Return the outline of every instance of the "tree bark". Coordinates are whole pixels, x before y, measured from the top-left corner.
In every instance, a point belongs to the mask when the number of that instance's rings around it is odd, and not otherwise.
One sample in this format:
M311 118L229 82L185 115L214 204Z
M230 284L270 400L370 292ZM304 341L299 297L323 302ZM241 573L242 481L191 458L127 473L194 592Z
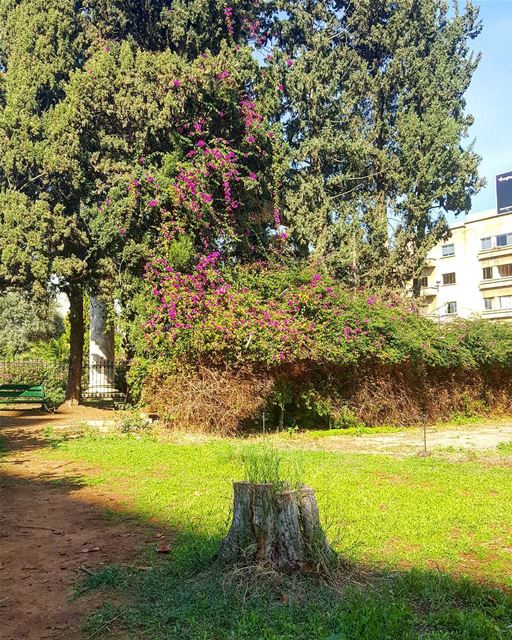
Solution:
M320 526L318 507L313 489L305 487L294 490L276 491L271 484L260 484L245 482L234 482L233 520L230 529L220 548L219 557L225 564L250 564L254 563L270 566L279 571L288 573L307 568L324 569L335 566L337 559L335 552L331 549Z
M68 368L68 373L66 393L66 404L71 405L77 405L81 402L84 337L84 317L83 290L81 286L75 285L69 289L68 295L70 306L69 316L70 326L70 352Z

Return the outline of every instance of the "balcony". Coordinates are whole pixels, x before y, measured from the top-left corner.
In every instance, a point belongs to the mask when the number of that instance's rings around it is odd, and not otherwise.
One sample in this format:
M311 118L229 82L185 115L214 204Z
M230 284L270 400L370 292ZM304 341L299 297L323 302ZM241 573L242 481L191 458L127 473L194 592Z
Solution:
M481 312L481 317L487 319L503 319L507 320L512 319L512 307L507 309L499 309L485 310Z
M512 287L512 276L505 276L507 277L502 277L483 280L479 283L479 288L481 291L485 291L503 288L504 287Z
M437 296L439 288L436 286L428 286L426 287L422 287L420 291L420 295L424 296L429 297Z
M504 246L496 246L489 249L482 250L478 252L477 256L480 261L508 256L512 256L512 244Z

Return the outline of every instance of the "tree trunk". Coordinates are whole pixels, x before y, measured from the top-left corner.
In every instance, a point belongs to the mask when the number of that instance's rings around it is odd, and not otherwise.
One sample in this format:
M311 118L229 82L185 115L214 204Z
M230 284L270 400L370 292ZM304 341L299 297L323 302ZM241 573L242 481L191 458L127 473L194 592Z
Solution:
M321 528L314 489L304 487L294 490L275 491L271 484L260 484L245 482L234 482L234 500L232 524L227 536L220 547L219 558L226 564L247 564L256 563L270 566L280 571L288 573L307 568L326 569L335 565L337 560L336 554L330 547Z
M68 375L66 393L66 403L71 406L79 404L81 400L81 383L83 364L84 334L84 322L83 291L81 286L73 286L68 293L70 305L69 317L70 323L70 352L68 370Z

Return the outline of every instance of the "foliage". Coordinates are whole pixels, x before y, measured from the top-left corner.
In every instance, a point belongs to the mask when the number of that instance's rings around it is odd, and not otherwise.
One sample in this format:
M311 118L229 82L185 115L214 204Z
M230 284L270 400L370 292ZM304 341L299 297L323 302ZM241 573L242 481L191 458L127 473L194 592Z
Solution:
M408 364L435 368L481 370L497 367L510 368L512 364L512 330L509 325L475 320L438 324L419 315L410 301L395 296L385 297L364 292L349 292L330 278L309 267L305 268L262 265L258 268L241 266L224 269L216 252L197 261L190 273L176 271L163 257L154 261L148 269L148 278L158 302L156 311L145 324L149 355L185 363L204 362L218 366L226 363L239 367L257 365L269 367L302 362L338 366L380 362L386 365Z
M121 433L132 434L138 434L151 429L151 421L136 410L131 412L125 412L121 415L119 417L116 422L117 427Z
M0 372L0 384L25 384L44 385L46 394L50 400L51 405L58 406L63 403L65 398L66 376L66 363L56 361L34 360L19 360L21 361L4 362Z
M0 358L12 358L28 351L32 343L40 341L47 343L54 340L58 341L64 332L64 323L58 312L55 300L51 299L45 302L35 301L29 296L19 292L11 291L0 296Z
M466 142L473 117L466 113L464 96L480 59L470 46L481 30L477 7L469 1L459 10L459 3L440 0L305 2L301 0L279 0L265 4L267 20L257 26L256 45L260 46L267 65L266 84L276 98L270 106L282 117L292 160L282 186L285 207L284 212L299 254L322 256L331 270L351 286L372 285L402 286L419 273L429 249L448 233L446 215L469 211L472 196L483 184L476 173L479 159L472 146Z

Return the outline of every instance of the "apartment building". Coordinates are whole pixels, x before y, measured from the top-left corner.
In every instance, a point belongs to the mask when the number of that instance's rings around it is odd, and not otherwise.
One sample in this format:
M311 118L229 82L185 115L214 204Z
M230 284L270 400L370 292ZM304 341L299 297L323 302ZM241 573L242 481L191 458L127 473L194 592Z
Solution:
M421 279L421 294L425 304L424 313L432 318L442 320L458 317L477 317L508 320L512 319L512 212L498 214L495 209L468 215L463 223L452 225L450 239L436 245L429 254Z

